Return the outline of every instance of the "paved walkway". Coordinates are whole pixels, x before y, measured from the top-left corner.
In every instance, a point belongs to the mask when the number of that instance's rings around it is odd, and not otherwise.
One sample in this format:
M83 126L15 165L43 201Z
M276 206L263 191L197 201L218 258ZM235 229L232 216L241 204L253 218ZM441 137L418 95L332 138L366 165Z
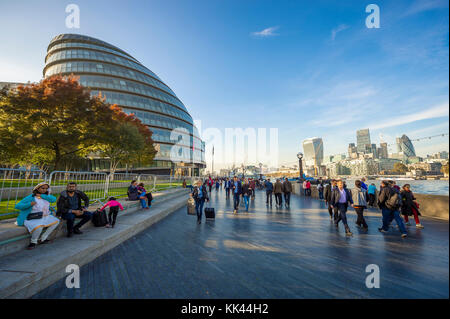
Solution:
M81 268L81 289L69 289L65 287L65 280L61 280L37 294L33 298L449 298L449 242L448 223L429 219L423 219L424 230L416 230L414 226L409 227L409 237L402 240L396 228L385 234L378 233L381 219L379 212L368 213L369 232L365 233L354 226L357 217L352 210L349 214L349 223L354 235L346 238L342 224L337 231L330 219L324 203L315 199L292 196L290 209L267 208L265 204L265 195L259 190L248 214L242 211L237 215L232 214L232 200L225 200L224 190L213 191L211 201L217 212L217 219L197 225L195 216L187 216L185 207ZM365 283L366 275L365 269L368 264L378 264L380 271L380 289L367 289Z

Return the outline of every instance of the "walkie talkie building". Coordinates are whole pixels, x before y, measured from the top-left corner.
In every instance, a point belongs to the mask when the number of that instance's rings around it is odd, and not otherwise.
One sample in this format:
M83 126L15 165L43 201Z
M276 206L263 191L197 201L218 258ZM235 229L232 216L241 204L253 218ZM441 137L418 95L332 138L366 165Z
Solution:
M158 152L153 163L150 167L139 167L134 169L150 172L166 174L172 169L180 170L185 174L199 175L200 169L205 167L204 145L189 113L184 105L171 89L154 73L125 51L103 41L88 36L73 34L62 34L55 37L48 46L43 73L44 77L55 75L68 75L73 74L79 77L80 84L90 89L93 95L98 95L99 91L106 98L106 102L120 106L127 113L133 113L152 130L156 148ZM98 158L92 168L100 170L108 168L108 164ZM172 148L176 143L178 145L175 157Z

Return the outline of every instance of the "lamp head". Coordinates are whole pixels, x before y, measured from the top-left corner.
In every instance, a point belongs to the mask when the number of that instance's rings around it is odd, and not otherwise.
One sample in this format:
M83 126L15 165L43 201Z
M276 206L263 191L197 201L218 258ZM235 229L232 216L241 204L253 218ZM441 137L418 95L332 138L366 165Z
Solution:
M297 152L297 157L300 161L303 157L303 153L299 152L298 154Z

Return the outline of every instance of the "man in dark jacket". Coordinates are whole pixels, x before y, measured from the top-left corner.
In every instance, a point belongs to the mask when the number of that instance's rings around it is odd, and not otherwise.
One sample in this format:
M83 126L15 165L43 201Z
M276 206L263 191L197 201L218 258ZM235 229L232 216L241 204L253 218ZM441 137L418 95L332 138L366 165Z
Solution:
M230 192L232 185L232 183L230 179L228 177L225 182L226 198L228 199L230 196Z
M403 238L407 236L406 228L400 215L399 209L395 207L390 207L390 199L395 196L401 198L400 192L395 188L390 185L387 181L382 181L380 186L380 190L378 198L378 205L382 212L382 227L377 229L381 232L386 232L389 230L389 226L394 218L396 221Z
M233 181L232 185L232 189L234 201L234 214L236 214L237 213L240 201L240 196L242 193L242 184L235 175Z
M272 199L273 185L270 181L270 178L269 178L265 181L266 195L266 205L269 205L269 198L270 200L270 206L272 206Z
M134 201L139 200L139 195L137 186L137 182L134 180L133 180L128 188L127 195L128 193L128 198L130 201Z
M285 178L285 180L283 183L283 190L285 201L285 203L286 207L290 207L290 198L292 191L292 185L288 178Z
M203 209L204 203L209 201L209 198L207 188L205 184L203 184L200 180L197 182L197 186L194 187L192 192L192 196L195 201L195 208L197 215L197 224L201 224L202 213Z
M349 203L353 208L353 201L351 192L346 188L344 188L343 180L339 180L337 184L337 188L332 191L331 200L331 207L337 207L339 214L338 218L335 221L336 228L341 220L345 227L346 235L351 236L352 234L348 225L347 220L346 213L348 209Z
M75 182L71 182L67 185L67 189L61 193L57 203L57 216L62 216L63 219L67 221L67 237L71 237L73 233L74 234L82 234L80 228L91 219L93 214L87 210L89 203L89 199L87 195L83 192L77 189L77 185ZM81 218L81 221L76 225L74 225L75 218ZM84 202L84 206L80 205L82 200Z
M283 184L279 181L281 180L277 179L276 180L274 187L274 191L276 202L276 206L281 207L282 205L282 198Z
M336 187L337 185L337 181L334 179L332 179L330 183L326 185L324 192L324 198L327 204L331 220L333 217L333 211L334 209L334 220L336 221L338 218L338 211L336 207L333 209L332 205L331 200L332 193Z

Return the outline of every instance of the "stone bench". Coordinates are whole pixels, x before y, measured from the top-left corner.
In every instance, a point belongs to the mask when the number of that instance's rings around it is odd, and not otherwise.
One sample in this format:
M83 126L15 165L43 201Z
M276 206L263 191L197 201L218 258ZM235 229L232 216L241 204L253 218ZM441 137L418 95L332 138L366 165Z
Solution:
M139 209L136 202L128 204L126 213L120 214L114 228L93 227L91 222L82 228L84 233L70 238L63 237L56 240L51 244L38 246L35 250L28 250L23 249L0 258L0 298L28 298L52 284L58 280L67 276L66 267L71 264L81 267L123 242L139 233L170 214L185 206L189 190L180 188L158 194L155 193L151 209L147 210Z

